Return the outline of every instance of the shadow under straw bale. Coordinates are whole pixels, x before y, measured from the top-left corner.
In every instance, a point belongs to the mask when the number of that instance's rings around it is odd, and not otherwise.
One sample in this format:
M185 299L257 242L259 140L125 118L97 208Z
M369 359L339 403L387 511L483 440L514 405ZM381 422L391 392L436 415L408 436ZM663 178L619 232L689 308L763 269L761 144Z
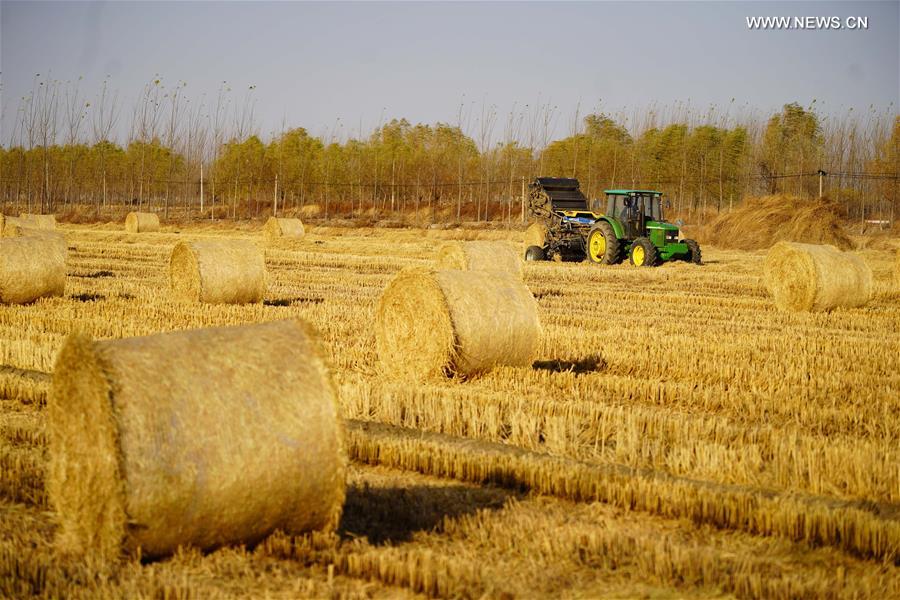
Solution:
M565 360L557 359L542 361L534 361L533 368L537 370L545 370L553 372L571 372L577 374L581 374L593 372L599 372L605 370L607 366L606 361L601 357L597 355L593 355L573 360Z
M446 516L452 518L476 512L483 509L499 510L514 492L492 486L475 488L461 485L444 486L374 487L367 484L353 484L348 487L344 509L339 531L343 537L365 537L373 544L393 543L410 541L416 532L439 530Z

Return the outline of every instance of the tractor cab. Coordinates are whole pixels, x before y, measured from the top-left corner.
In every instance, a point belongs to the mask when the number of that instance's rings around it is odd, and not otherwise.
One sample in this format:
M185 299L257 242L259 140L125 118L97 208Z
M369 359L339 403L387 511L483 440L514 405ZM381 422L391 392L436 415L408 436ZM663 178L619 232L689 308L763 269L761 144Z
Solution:
M662 193L657 191L641 190L606 190L607 202L606 215L617 220L622 224L624 237L635 238L647 235L647 227L649 223L658 224L663 223Z

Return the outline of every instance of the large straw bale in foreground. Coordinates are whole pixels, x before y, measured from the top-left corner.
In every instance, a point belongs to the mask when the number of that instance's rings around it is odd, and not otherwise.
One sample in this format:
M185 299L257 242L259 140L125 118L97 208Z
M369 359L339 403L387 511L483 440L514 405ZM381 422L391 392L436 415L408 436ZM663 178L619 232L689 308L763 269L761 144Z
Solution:
M335 390L314 335L301 322L284 321L246 326L203 329L99 342L77 333L69 337L57 357L47 409L50 456L46 488L59 520L58 545L62 551L111 559L123 551L150 556L168 555L180 545L209 548L228 543L258 541L277 528L291 534L334 527L339 519L345 491L345 449Z
M267 240L271 242L284 238L295 239L301 239L305 234L305 228L300 218L284 218L270 217L267 221L264 227L264 233Z
M523 251L532 246L542 247L546 244L547 234L547 228L545 224L541 222L532 222L526 229L524 234Z
M496 272L408 270L400 273L388 284L381 297L377 311L375 327L377 351L385 371L416 379L445 375L473 375L501 365L518 366L531 365L540 344L542 334L536 302L529 289L516 277Z
M21 213L19 217L19 224L30 229L51 230L56 230L56 220L54 214L33 214Z
M170 281L173 292L183 300L211 303L240 304L262 302L266 291L266 270L263 253L251 242L246 240L203 240L190 242L179 242L172 252L170 264Z
M861 258L850 253L843 252L832 246L827 246L782 242L771 247L765 262L765 282L778 307L785 310L802 311L822 311L840 307L856 307L864 305L871 299L873 292L873 276L870 268Z
M131 233L156 232L160 231L160 221L158 215L154 213L140 212L131 212L126 216L125 223L125 231Z
M522 262L513 246L507 242L497 241L472 241L460 242L446 242L437 248L436 257L439 269L446 270L481 271L501 271L522 277Z
M30 235L18 237L0 237L0 302L7 304L19 304L31 302L41 297L62 296L65 290L66 270L66 242L61 236L52 232L42 232L44 235Z

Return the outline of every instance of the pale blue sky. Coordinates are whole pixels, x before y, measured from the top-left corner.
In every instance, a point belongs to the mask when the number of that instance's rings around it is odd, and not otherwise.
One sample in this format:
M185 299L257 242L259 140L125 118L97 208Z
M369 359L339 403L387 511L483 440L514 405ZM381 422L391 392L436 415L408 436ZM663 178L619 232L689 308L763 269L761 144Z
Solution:
M0 64L3 92L2 143L7 143L18 100L30 90L35 72L66 80L83 76L82 89L94 95L106 74L120 94L125 122L141 87L158 72L168 85L184 79L192 97L212 96L223 79L233 85L238 102L249 84L255 85L256 112L262 134L279 128L283 116L289 126L303 126L321 135L340 118L344 131L371 128L380 118L405 117L414 122L456 122L460 101L496 104L501 128L505 114L515 106L549 101L558 107L557 135L565 134L579 101L582 115L598 107L610 112L689 100L696 107L734 102L768 112L794 100L807 105L814 97L821 111L837 113L849 107L886 109L900 97L900 2L753 2L431 3L174 2L14 2L0 1ZM750 31L744 17L758 15L868 17L868 31Z

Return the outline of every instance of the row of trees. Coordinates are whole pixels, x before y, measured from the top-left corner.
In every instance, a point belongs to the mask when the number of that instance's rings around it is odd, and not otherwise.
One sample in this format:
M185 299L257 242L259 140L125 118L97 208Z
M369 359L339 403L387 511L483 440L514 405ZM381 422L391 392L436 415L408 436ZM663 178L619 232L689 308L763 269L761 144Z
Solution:
M21 102L9 144L0 148L0 194L5 210L52 211L88 206L99 212L106 207L131 206L193 215L243 217L315 204L327 215L410 213L438 218L498 219L519 217L523 184L538 175L577 177L589 197L600 197L604 189L619 187L660 189L667 193L678 213L694 219L734 207L744 196L783 191L810 198L819 194L819 169L828 173L824 192L844 202L850 215L891 217L900 205L900 119L890 111L822 118L813 106L788 105L769 117L712 109L699 114L683 104L663 110L652 108L632 116L597 113L581 117L576 109L568 137L550 141L560 113L547 103L510 112L502 123L494 107L461 106L455 123L413 124L402 118L380 124L369 134L345 135L340 123L319 135L286 126L263 137L257 127L252 85L238 103L225 83L211 102L189 99L183 81L169 88L157 77L145 86L132 110L126 143L117 142L122 107L106 81L97 95L86 101L76 83L36 80L33 92Z

